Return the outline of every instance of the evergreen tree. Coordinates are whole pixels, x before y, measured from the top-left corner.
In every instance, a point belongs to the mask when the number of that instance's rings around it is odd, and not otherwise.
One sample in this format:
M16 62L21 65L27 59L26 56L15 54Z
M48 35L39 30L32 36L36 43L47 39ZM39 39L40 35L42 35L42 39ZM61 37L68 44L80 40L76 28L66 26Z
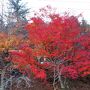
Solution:
M29 9L26 8L25 4L22 3L22 0L9 0L10 8L12 9L12 13L15 17L17 21L22 20L26 21L26 16L29 10Z
M26 16L29 12L29 9L25 7L27 6L21 2L23 1L21 0L8 0L9 2L8 16L7 20L8 24L7 26L9 27L8 30L9 35L10 34L15 33L16 34L23 33L25 36L26 32L26 30L25 32L23 28L25 24L25 23L29 22L28 21L26 17Z

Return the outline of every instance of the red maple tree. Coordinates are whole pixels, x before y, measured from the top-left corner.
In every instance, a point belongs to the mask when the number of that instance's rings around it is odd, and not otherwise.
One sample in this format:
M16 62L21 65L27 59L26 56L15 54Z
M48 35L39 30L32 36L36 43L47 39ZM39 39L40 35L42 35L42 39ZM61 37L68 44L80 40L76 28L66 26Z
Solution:
M79 77L83 77L89 75L90 75L90 32L89 32L82 34L82 31L80 27L80 24L77 17L73 16L68 16L70 15L65 16L61 16L57 14L51 14L53 15L49 15L51 22L48 23L43 20L43 19L39 17L34 17L30 19L34 22L30 23L27 24L25 28L27 29L29 34L29 38L30 42L26 45L24 44L21 46L19 51L11 51L12 59L12 61L17 68L21 70L21 72L30 74L31 73L37 78L45 79L46 77L46 69L51 70L52 70L55 68L56 68L56 72L60 72L59 74L65 77L75 79Z

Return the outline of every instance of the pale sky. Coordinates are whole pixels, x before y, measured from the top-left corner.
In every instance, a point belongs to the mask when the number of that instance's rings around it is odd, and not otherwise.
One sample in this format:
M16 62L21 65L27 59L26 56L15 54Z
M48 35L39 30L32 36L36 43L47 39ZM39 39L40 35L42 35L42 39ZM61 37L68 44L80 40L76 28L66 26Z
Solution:
M73 14L73 15L77 15L81 13L82 13L84 17L87 21L88 22L90 23L90 0L24 0L22 1L27 2L27 6L31 8L31 9L36 11L40 8L45 7L47 5L49 5L58 9L56 10L61 13L67 11Z
M82 13L85 19L86 20L88 20L86 21L90 23L90 0L22 0L24 4L25 3L28 3L25 5L29 7L27 8L31 8L30 12L31 12L30 15L34 15L33 14L31 11L34 11L32 10L36 11L40 10L39 9L48 5L49 5L53 8L56 8L57 10L57 12L62 13L66 11L67 13L67 11L74 15L78 15L78 14ZM0 0L1 1L7 2L6 1L8 0Z

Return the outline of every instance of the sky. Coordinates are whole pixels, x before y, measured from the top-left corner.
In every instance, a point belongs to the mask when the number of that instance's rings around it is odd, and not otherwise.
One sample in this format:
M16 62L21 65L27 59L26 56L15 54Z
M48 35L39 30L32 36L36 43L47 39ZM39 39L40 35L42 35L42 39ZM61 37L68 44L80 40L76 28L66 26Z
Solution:
M26 5L29 9L30 7L30 14L32 17L33 13L32 11L36 11L36 12L41 8L46 6L49 5L53 8L56 8L58 13L70 12L71 14L76 15L82 14L85 20L87 20L88 23L90 23L90 0L22 0L24 4L25 2L26 4ZM5 2L6 4L8 0L1 0L0 1L3 1L3 4ZM7 5L8 4L3 5L6 7Z
M31 7L31 10L35 10L36 11L40 8L44 7L48 5L52 6L52 7L57 9L57 12L62 13L66 12L70 12L71 14L76 15L82 14L85 20L87 20L88 23L90 23L90 0L23 0L23 2L27 2L27 5L30 9Z

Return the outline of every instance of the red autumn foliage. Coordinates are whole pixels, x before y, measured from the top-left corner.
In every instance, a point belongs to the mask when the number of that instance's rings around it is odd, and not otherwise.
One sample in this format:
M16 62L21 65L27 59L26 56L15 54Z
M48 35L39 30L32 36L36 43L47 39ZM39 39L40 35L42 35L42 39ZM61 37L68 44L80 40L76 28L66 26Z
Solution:
M49 16L51 18L51 22L49 23L44 22L40 17L36 17L32 18L33 23L28 23L28 25L26 27L27 31L28 30L30 42L29 45L21 48L21 52L15 51L16 52L11 52L12 56L12 62L20 69L21 69L29 74L31 72L27 72L27 70L29 66L30 70L34 75L37 78L45 79L46 78L46 74L45 70L48 69L50 69L50 67L57 67L58 63L59 64L61 69L63 65L62 74L64 76L70 78L75 79L79 77L83 77L89 75L90 75L90 35L89 31L88 33L81 34L82 30L81 30L79 21L78 21L77 17L73 16L64 16L62 17L56 14L54 14ZM43 63L43 64L40 62L41 58ZM46 66L47 64L47 68ZM57 63L54 63L55 62Z

